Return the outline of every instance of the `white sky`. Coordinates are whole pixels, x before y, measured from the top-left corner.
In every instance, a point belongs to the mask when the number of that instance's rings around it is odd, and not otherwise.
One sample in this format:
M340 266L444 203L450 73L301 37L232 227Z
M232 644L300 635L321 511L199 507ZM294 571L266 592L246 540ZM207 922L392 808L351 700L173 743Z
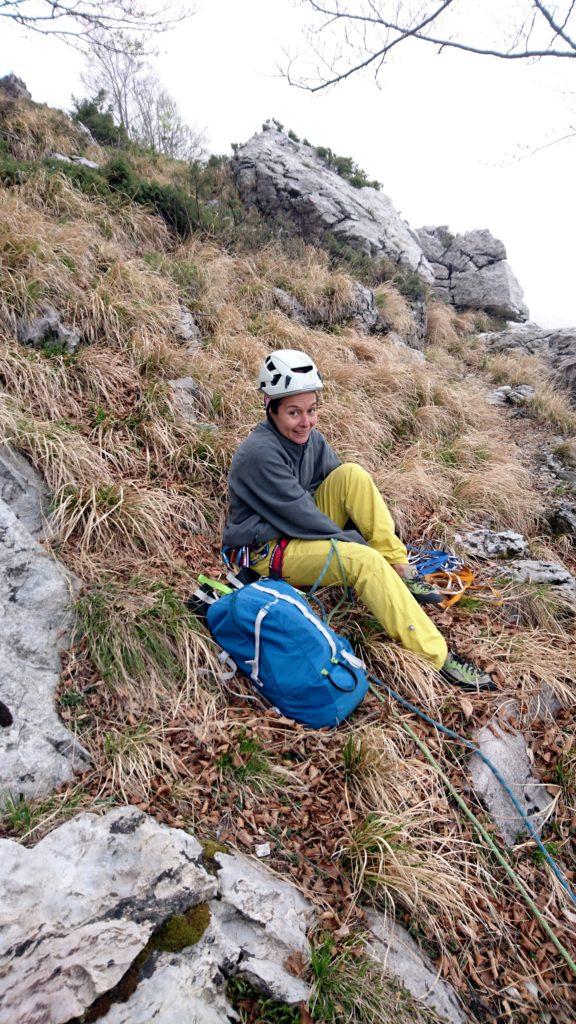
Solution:
M486 227L505 242L511 266L524 289L532 319L545 326L576 326L575 262L572 250L576 234L576 139L556 144L522 160L521 145L536 147L565 134L576 121L576 61L567 60L529 65L448 52L440 56L419 45L398 48L396 60L382 71L379 89L371 77L354 77L325 93L313 94L291 87L277 70L285 51L303 49L302 26L306 11L292 0L197 0L197 14L160 41L164 52L153 63L159 75L189 121L208 129L211 152L228 152L231 142L244 142L271 115L309 140L350 156L377 180L412 227L445 224L457 231ZM11 24L2 31L0 75L12 71L25 80L35 100L68 109L72 94L83 95L79 79L84 60L59 42L25 36Z

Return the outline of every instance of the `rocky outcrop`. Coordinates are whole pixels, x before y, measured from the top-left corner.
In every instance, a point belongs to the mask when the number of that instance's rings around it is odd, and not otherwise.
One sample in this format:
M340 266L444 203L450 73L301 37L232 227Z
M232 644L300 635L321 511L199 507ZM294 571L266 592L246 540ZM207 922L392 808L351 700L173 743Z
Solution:
M452 235L446 226L436 227L423 227L417 231L418 239L435 275L434 291L445 301L458 307L483 310L493 316L522 322L528 318L528 310L523 301L523 292L506 259L506 251L502 242L494 238L488 230L475 230L462 234Z
M101 1019L109 1024L135 1024L152 1020L162 1024L227 1024L235 1015L225 996L226 977L240 971L267 994L290 1004L309 999L309 985L286 970L285 961L297 953L305 964L310 952L306 934L313 917L311 906L293 885L279 880L271 871L241 855L215 854L218 867L215 877L205 870L201 845L188 832L163 826L134 807L124 807L102 816L83 814L61 826L31 850L9 840L0 841L0 981L5 996L0 1013L0 1024L60 1024L84 1013L100 995L114 989L139 955L132 993L126 1002L114 1003ZM197 908L178 952L152 952L145 949L152 934L175 915L187 914Z
M232 162L233 173L241 197L248 206L255 206L265 217L289 219L306 240L321 241L328 235L372 257L386 257L396 264L419 273L425 281L433 282L433 275L416 235L394 209L391 201L384 193L369 187L357 189L329 168L316 154L312 147L293 141L281 132L270 129L256 135L237 149Z
M333 311L320 305L313 308L305 308L296 297L283 289L277 287L273 291L274 299L278 307L292 320L305 326L314 327L321 325L329 326L335 323L349 323L359 331L365 333L371 333L380 321L379 313L375 300L374 292L355 280L352 286L352 291L349 303L343 306L336 315Z
M185 344L188 351L192 354L202 347L202 338L200 330L197 325L190 310L184 305L180 303L180 322L176 332L177 340Z
M488 757L499 771L535 828L540 831L553 798L539 780L532 775L528 746L522 733L516 730L507 719L513 709L508 707L508 716L495 717L485 726L474 733L473 738L484 755ZM472 754L469 760L469 772L473 788L487 808L504 842L510 846L516 844L518 835L523 835L528 831L522 817L493 773L477 754Z
M67 354L75 352L80 342L79 334L62 323L61 315L50 305L45 305L41 310L38 316L32 318L22 317L17 320L16 327L17 340L22 344L36 348L57 347Z
M87 764L87 756L76 739L61 723L54 706L54 694L60 675L60 652L71 624L71 578L59 564L47 554L35 538L42 530L42 505L47 495L42 483L24 459L5 448L0 450L0 682L0 699L11 717L0 731L0 802L9 794L14 799L49 792Z
M576 328L551 329L542 328L531 321L520 326L510 326L504 331L482 333L480 337L491 352L507 354L511 352L518 351L531 355L537 355L543 358L557 374L558 378L571 393L574 402L576 403Z
M532 386L524 384L513 387L508 385L502 386L491 391L487 396L487 400L488 404L496 406L505 406L510 405L518 408L529 404L535 395L535 390Z
M183 831L166 828L133 807L111 810L104 818L85 813L59 827L31 850L9 840L0 840L0 870L2 874L2 899L0 903L0 975L3 999L0 1011L0 1024L60 1024L80 1015L99 995L115 986L146 944L152 933L168 918L215 896L218 884L199 864L202 852L199 842Z
M47 155L49 159L57 160L63 162L80 165L90 169L96 170L100 170L100 164L98 163L76 154L67 155L57 152L49 152ZM77 125L84 133L88 130L83 126Z
M0 500L6 504L28 532L37 538L42 534L44 527L44 516L47 512L49 504L49 490L27 460L19 453L7 445L0 445Z
M413 996L440 1016L442 1020L448 1021L452 1024L466 1024L468 1018L456 994L449 984L441 979L428 956L421 951L406 929L380 912L370 911L366 914L369 931L369 944L371 953L391 976L395 977Z
M0 79L0 91L12 99L17 100L22 99L32 101L32 96L23 80L18 77L15 74L11 73Z
M557 588L568 600L576 600L576 580L565 567L557 563L528 559L518 559L502 567L502 573L522 582L527 582L542 585L547 585Z
M455 543L464 550L467 554L479 559L486 560L494 558L512 558L519 555L525 555L528 551L528 544L523 536L511 530L499 531L499 532L485 528L479 528L454 535Z

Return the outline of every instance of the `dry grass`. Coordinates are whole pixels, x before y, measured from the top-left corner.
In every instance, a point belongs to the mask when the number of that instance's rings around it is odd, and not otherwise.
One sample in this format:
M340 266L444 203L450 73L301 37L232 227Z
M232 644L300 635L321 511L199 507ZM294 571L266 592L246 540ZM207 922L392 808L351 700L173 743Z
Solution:
M55 492L66 486L93 486L92 482L97 479L104 486L112 483L111 467L114 463L114 453L99 453L78 431L74 423L66 421L37 421L10 399L2 398L0 402L0 441L14 445L26 453L43 474L50 488Z
M31 102L13 100L3 95L0 99L0 136L6 144L9 152L18 160L26 161L42 159L51 152L59 152L65 155L82 155L96 162L102 161L104 157L102 149L96 144L90 143L87 136L64 112Z
M427 313L427 330L426 337L429 344L449 348L454 346L458 347L461 338L473 335L477 330L475 314L471 313L459 313L451 306L439 301L434 300L428 304Z
M475 880L466 868L466 846L455 828L440 832L437 809L413 804L408 811L373 811L341 841L339 856L350 873L356 895L368 899L394 915L397 903L416 918L423 918L434 933L442 927L439 921L457 913L461 918L474 917Z
M50 522L52 541L65 544L72 539L81 559L94 564L94 560L105 557L107 562L114 561L126 555L164 554L170 547L171 538L178 529L198 529L206 526L200 506L189 497L181 497L156 488L145 488L133 482L79 486L65 486L55 494Z
M411 307L406 299L395 285L391 282L385 282L377 287L374 292L381 319L388 328L402 336L410 334L413 329L413 319Z

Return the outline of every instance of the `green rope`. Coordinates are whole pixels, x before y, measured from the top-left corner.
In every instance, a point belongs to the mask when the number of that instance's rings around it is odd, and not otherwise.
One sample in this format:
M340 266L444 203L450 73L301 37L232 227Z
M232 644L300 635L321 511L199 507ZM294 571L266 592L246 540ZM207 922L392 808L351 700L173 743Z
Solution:
M484 840L489 848L508 875L518 890L541 927L563 958L574 975L576 975L576 963L572 958L569 952L557 937L549 923L544 917L521 880L485 828L468 806L463 797L459 794L426 745L408 724L402 721L397 714L393 713L395 718L399 721L404 730L418 747L438 774L446 787L475 829ZM371 684L370 691L383 703L387 703L386 699Z

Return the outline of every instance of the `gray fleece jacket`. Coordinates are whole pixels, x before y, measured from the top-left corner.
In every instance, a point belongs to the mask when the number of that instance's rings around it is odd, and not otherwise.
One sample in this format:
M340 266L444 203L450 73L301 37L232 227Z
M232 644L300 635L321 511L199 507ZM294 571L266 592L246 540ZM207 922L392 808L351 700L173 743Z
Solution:
M317 488L329 473L340 465L340 460L319 431L314 428L305 446L282 436L268 420L257 426L239 447L233 459L228 479L229 513L223 535L223 545L235 548L243 546L258 547L276 537L308 539L337 539L366 543L356 530L342 530L316 507L313 496Z

